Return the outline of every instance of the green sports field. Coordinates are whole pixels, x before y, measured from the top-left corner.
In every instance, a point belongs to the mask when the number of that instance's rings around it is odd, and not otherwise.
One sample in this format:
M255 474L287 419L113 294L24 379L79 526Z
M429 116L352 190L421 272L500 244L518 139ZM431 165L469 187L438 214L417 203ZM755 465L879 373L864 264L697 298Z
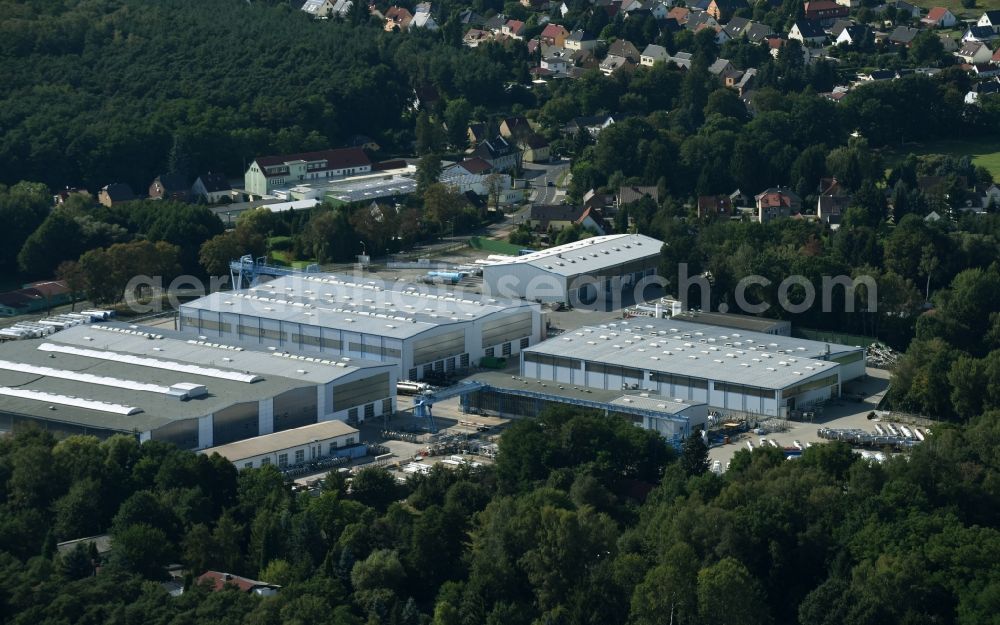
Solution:
M934 154L945 154L957 156L971 156L974 165L984 167L991 172L995 180L1000 180L1000 137L981 140L942 140L910 144L895 149L888 155L887 163L890 167L909 152L919 155Z

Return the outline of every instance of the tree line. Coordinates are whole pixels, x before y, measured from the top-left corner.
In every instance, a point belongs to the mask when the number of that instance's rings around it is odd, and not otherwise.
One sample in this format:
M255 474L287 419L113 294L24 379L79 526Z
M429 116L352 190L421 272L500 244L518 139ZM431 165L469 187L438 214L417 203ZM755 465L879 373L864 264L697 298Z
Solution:
M294 493L274 467L238 471L227 461L121 435L102 441L82 435L58 440L30 426L0 440L0 604L7 623L162 623L526 625L537 623L598 623L615 625L784 623L855 625L891 622L991 623L1000 595L997 566L1000 543L995 510L1000 501L995 453L1000 415L989 411L963 427L941 427L907 458L890 457L884 465L861 460L840 442L814 446L792 463L777 448L738 452L724 476L707 471L706 449L695 436L678 455L657 435L618 418L560 410L513 424L503 435L495 467L433 470L402 485L382 469L362 470L348 485L334 473L317 494ZM282 586L276 597L260 598L232 589L215 593L193 582L206 568L239 574ZM56 542L110 532L113 549L103 562L86 545L57 551ZM172 598L160 584L169 563L181 563L187 572L185 594Z

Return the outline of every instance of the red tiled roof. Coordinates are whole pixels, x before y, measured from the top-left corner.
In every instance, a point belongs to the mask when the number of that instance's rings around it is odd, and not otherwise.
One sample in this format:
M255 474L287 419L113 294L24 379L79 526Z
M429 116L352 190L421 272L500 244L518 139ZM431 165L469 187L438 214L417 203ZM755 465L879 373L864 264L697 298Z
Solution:
M936 22L943 18L948 10L947 8L941 7L933 7L929 12L926 19Z
M317 171L365 166L372 164L362 148L353 147L284 155L259 157L254 161L261 167L269 167L280 166L292 161L305 161L309 162L323 160L327 161L326 167Z
M517 34L524 28L525 24L523 21L515 20L509 20L506 25L511 32Z
M560 25L554 24L548 24L543 30L540 36L547 38L555 38L563 34L567 33L566 29Z
M460 166L471 174L481 174L489 171L492 167L489 162L479 157L473 157L463 161L458 165Z

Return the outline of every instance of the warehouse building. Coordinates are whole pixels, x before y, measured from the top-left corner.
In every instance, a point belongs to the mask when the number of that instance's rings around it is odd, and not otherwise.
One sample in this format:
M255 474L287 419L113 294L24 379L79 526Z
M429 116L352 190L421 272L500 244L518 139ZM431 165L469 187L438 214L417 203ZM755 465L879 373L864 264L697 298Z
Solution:
M729 328L739 331L744 330L771 335L786 336L791 336L791 322L784 320L772 319L750 315L716 312L705 312L694 310L675 313L672 318L679 321Z
M247 345L335 357L345 356L395 364L399 378L415 380L468 368L484 357L510 358L541 339L543 330L540 305L517 300L504 300L400 282L362 281L328 274L287 276L238 292L215 293L180 306L179 328L214 340L218 338Z
M655 275L660 261L662 241L641 234L616 234L593 237L516 257L500 258L493 256L491 262L483 266L484 291L489 293L506 297L515 297L547 303L561 302L579 307L614 299L625 289L632 288L644 278Z
M144 440L163 440L188 449L200 449L329 420L359 422L394 410L396 367L344 357L336 359L302 358L183 337L176 333L156 333L120 323L72 327L45 338L10 342L0 345L0 429L11 429L20 422L32 421L58 433L104 436L126 432Z
M715 326L665 319L644 318L579 329L549 340L522 353L521 374L526 377L603 390L643 390L663 396L706 403L712 408L748 415L793 416L793 412L838 395L844 382L864 375L864 350L860 348L744 331L733 331Z
M366 447L360 444L360 431L341 421L334 420L321 422L206 449L201 452L207 455L217 453L231 462L240 470L272 465L280 469L337 457L357 458L366 455Z
M545 409L558 406L568 406L597 411L607 416L619 416L643 428L653 430L677 446L693 432L707 427L708 406L703 402L663 396L643 391L602 390L556 383L551 381L511 375L498 372L487 372L473 376L469 381L481 385L476 392L462 395L461 404L463 412L481 414L492 414L502 417L536 417Z

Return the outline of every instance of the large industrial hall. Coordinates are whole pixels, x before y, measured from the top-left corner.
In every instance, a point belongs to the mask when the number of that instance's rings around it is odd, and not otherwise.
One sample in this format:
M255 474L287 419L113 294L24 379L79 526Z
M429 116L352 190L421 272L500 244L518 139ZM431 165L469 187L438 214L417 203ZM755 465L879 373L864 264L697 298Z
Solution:
M348 358L328 359L297 357L275 351L248 349L125 324L101 324L72 327L42 339L11 341L0 345L0 430L10 430L16 424L30 420L60 434L92 434L103 438L119 432L137 435L140 440L163 440L188 449L200 449L329 420L356 422L394 411L396 367Z
M362 358L396 364L399 378L420 380L434 373L451 373L478 363L482 357L508 358L537 343L543 335L541 306L530 302L483 297L465 292L450 292L436 288L376 280L362 282L329 273L282 277L243 291L215 293L180 306L179 329L240 344L292 350L296 352Z
M515 297L544 302L561 302L575 306L586 305L617 297L622 289L638 284L643 278L655 275L661 259L662 241L641 234L616 234L593 237L519 256L506 258L493 256L483 266L484 289L489 293L506 297Z
M669 397L706 403L711 407L739 414L788 417L790 412L839 395L841 383L864 375L865 357L862 348L724 328L670 319L641 318L571 331L526 350L522 355L521 375L526 377L605 390L639 389Z

